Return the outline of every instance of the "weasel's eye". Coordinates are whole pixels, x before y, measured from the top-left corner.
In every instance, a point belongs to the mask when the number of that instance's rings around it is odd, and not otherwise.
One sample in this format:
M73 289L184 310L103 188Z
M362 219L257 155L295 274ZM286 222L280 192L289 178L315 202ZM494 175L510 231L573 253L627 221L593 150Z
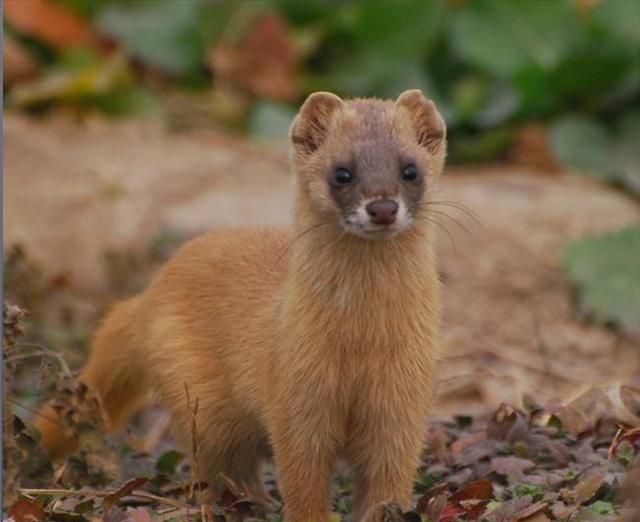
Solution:
M341 184L347 184L353 181L353 176L350 171L345 168L337 168L334 173L334 179L336 183Z
M415 165L411 164L407 164L409 165L404 166L401 173L402 177L403 180L408 181L413 181L417 179L418 177L418 171Z

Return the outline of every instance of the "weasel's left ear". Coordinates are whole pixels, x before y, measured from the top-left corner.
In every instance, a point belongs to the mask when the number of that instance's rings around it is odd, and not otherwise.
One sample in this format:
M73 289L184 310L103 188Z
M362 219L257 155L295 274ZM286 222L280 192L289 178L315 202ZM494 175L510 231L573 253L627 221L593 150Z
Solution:
M406 109L415 130L418 143L434 153L438 151L444 144L446 137L446 129L445 122L432 101L427 99L420 90L414 89L403 92L396 101L396 107L400 107Z
M308 97L302 106L291 127L290 134L290 138L293 144L294 148L303 153L309 154L317 150L323 143L328 135L332 118L335 112L345 106L343 100L334 94L327 92L315 92Z

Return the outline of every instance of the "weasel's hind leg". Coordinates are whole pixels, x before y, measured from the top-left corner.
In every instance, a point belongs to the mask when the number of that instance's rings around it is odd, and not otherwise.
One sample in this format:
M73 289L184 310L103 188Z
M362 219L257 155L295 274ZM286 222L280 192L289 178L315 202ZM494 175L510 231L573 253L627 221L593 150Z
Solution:
M224 489L236 486L240 492L245 493L268 508L274 508L278 503L265 491L262 473L262 463L270 456L265 432L258 422L254 420L251 414L242 411L237 405L229 404L211 406L205 403L199 403L198 410L203 412L202 416L197 415L195 441L191 431L180 433L183 448L193 448L194 442L197 449L193 466L194 479L199 482L205 482L208 486L207 491L203 498L206 502L216 500Z

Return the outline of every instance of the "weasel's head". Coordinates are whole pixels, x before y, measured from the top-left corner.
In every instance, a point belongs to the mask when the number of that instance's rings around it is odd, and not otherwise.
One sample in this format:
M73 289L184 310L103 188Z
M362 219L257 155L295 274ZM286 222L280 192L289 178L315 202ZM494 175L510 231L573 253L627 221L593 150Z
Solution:
M311 94L304 103L291 128L292 163L301 189L299 193L321 222L334 223L347 232L368 239L379 239L391 237L406 231L416 224L425 213L426 191L436 182L443 168L446 151L446 130L444 122L433 103L425 98L419 89L403 92L395 102L369 99L343 100L331 93L321 92Z

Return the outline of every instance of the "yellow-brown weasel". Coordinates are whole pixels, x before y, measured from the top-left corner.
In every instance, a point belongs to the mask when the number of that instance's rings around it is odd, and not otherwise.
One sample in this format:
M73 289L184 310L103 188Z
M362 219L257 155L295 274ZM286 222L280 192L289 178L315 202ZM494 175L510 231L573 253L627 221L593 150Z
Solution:
M446 150L445 125L435 106L416 89L403 93L395 102L367 99L345 101L330 93L314 93L306 100L292 126L290 135L296 191L293 231L270 229L214 232L189 242L166 264L145 292L116 306L96 332L89 361L79 379L99 396L108 429L117 430L147 399L151 391L171 413L175 435L184 448L189 448L191 419L184 385L199 403L196 437L201 446L196 470L197 479L208 482L214 495L224 475L265 497L259 465L272 447L287 522L312 522L328 520L330 476L337 458L345 458L353 471L356 518L377 518L375 506L384 501L408 505L424 435L439 341L440 293L427 200L443 169ZM52 409L37 419L44 448L57 457L74 449L73 437L47 418L56 414Z

